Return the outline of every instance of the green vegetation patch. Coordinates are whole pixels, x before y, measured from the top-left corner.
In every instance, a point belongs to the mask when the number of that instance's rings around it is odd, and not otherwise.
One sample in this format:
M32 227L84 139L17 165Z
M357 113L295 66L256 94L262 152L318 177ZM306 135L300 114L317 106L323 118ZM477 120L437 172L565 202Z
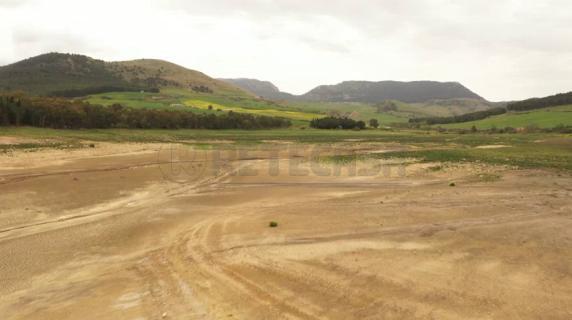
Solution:
M85 100L90 103L107 106L118 104L134 108L184 110L202 114L206 113L218 114L216 113L232 111L239 113L287 118L292 120L305 122L324 116L317 113L306 112L271 101L261 99L257 99L249 96L218 94L196 92L188 90L175 88L162 88L160 93L144 92L111 92L92 95L88 96Z
M425 162L479 162L498 165L504 165L515 166L525 168L552 168L572 171L572 153L568 148L556 147L539 143L506 148L494 149L480 149L461 147L454 149L432 150L426 150L399 152L376 154L375 157L380 158L415 158Z
M309 121L315 118L321 117L321 115L297 111L284 110L270 109L248 108L233 106L227 106L207 101L199 100L188 100L183 103L187 106L204 110L217 111L231 111L239 113L245 113L286 118L296 120L300 120Z
M371 104L354 102L288 102L288 105L293 108L301 110L305 112L318 113L324 116L328 115L335 116L348 116L355 120L369 121L371 119L376 119L383 126L388 126L395 123L406 123L408 120L408 115L397 112L378 112L377 107Z
M179 102L171 97L155 93L137 92L109 92L90 96L85 100L91 104L109 106L115 104L119 104L130 107L135 108L155 109L158 108L168 108Z
M67 141L65 142L57 142L35 143L30 143L8 144L0 144L0 153L8 153L17 150L31 151L35 151L41 149L57 149L61 150L70 149L76 149L80 148L89 147L89 145L85 145L77 141Z
M470 129L473 125L478 129L505 128L505 127L520 128L524 128L530 126L536 126L540 128L553 128L560 125L568 126L572 126L572 105L555 107L524 112L512 112L497 116L490 117L482 120L460 123L441 125L445 128L459 128Z

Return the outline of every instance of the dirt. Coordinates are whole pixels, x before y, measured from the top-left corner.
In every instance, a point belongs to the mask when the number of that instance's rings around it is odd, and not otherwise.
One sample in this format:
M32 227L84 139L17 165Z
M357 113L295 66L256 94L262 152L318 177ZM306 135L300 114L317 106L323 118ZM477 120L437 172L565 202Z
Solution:
M569 319L572 315L572 179L568 175L540 170L520 170L482 165L458 165L370 162L342 168L333 163L315 161L306 144L295 151L273 153L263 150L233 153L194 149L190 152L181 152L183 146L135 144L98 144L96 148L76 150L46 150L0 155L0 319ZM382 148L345 145L346 151L383 152ZM482 175L495 175L494 181L479 181ZM279 222L277 228L269 228L269 221ZM365 169L380 168L374 175Z
M11 145L15 144L32 143L39 143L44 142L44 141L36 139L24 138L20 137L4 136L0 136L0 145Z
M479 149L495 149L511 147L507 145L502 145L498 144L500 145L485 145L477 146L474 148Z

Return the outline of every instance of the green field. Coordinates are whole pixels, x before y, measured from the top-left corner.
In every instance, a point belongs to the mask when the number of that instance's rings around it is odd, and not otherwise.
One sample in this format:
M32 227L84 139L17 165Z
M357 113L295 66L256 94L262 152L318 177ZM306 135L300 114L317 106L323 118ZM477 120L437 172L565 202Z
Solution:
M163 88L160 93L132 92L113 92L91 95L85 99L92 104L109 105L117 103L131 107L152 109L157 108L164 108L188 110L197 113L212 113L233 111L239 113L245 113L286 118L292 120L294 125L299 127L307 126L309 120L330 115L348 116L353 119L367 122L371 119L377 119L381 126L389 127L393 125L407 123L410 117L422 117L447 116L486 109L486 105L478 101L453 101L448 105L443 105L444 102L433 102L410 104L397 101L392 101L398 109L393 111L378 112L378 108L373 104L354 102L305 102L299 101L277 102L234 93L217 92L216 94L203 93L177 88Z
M392 152L372 155L372 157L383 159L398 158L402 159L407 158L417 159L423 162L450 162L454 163L471 162L513 166L523 168L550 168L566 170L572 172L572 138L563 139L552 136L543 136L547 140L541 141L534 141L522 142L496 149L478 149L465 146L445 149L433 149L403 152Z
M90 96L86 99L89 103L107 106L114 104L119 104L130 107L151 109L168 107L179 102L178 100L172 97L166 95L154 93L126 92L110 92Z
M371 119L377 119L381 125L386 126L396 123L404 123L408 121L407 117L401 114L383 113L378 113L376 108L370 104L355 102L288 102L288 105L295 109L301 110L306 112L319 113L323 115L330 114L334 112L340 115L350 115L351 118L357 120L362 120L366 122Z
M298 111L283 110L271 109L253 108L249 108L234 106L222 105L220 104L202 100L188 100L183 103L187 106L203 110L227 111L231 111L241 113L245 113L261 115L267 116L282 117L294 120L311 121L309 120L324 116L314 113L309 113Z
M378 112L377 107L373 104L354 102L312 102L292 101L287 104L293 108L309 112L327 114L336 113L342 115L350 115L354 119L367 121L371 119L377 119L382 126L389 126L395 124L408 122L408 118L425 117L443 117L483 110L491 107L480 101L466 100L468 101L451 102L451 105L444 105L437 102L415 103L406 103L398 101L392 101L398 110L392 111Z
M572 126L572 105L562 106L523 112L511 112L504 114L487 118L482 120L460 123L441 125L441 127L448 128L470 128L474 125L478 129L489 129L494 127L499 128L511 127L516 128L523 128L529 126L535 126L541 128L552 128L559 125Z
M159 93L135 92L112 92L93 95L86 98L86 101L90 103L108 106L116 103L135 108L144 108L148 109L163 108L182 110L187 110L200 113L214 113L222 111L231 111L242 113L247 113L260 115L282 117L297 121L302 121L306 122L315 118L324 116L317 113L305 112L285 106L275 102L261 99L255 99L249 96L199 93L187 90L172 88L165 88ZM212 110L208 108L212 105Z

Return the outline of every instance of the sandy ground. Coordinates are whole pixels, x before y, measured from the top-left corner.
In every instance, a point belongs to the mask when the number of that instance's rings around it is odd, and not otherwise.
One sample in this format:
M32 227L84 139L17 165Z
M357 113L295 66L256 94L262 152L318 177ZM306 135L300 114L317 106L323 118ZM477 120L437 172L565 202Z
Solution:
M354 172L331 163L311 160L307 145L287 152L249 151L227 155L214 151L159 145L99 144L93 150L18 152L0 156L0 319L572 319L572 177L551 172L468 165L446 166L437 171L434 164L400 166L375 163L360 163ZM387 146L369 145L370 152L383 152ZM269 221L278 221L278 228L269 228ZM367 170L380 166L374 175Z

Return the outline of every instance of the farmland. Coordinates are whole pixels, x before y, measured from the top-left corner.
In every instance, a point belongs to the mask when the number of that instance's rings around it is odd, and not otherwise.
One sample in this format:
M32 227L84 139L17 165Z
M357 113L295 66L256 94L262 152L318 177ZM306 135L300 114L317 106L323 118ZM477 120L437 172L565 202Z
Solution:
M147 108L151 109L162 108L181 110L185 110L202 113L214 113L224 111L226 112L231 111L235 112L269 116L275 116L287 118L292 120L307 121L320 116L319 114L299 111L295 109L291 109L274 102L263 100L259 100L246 96L234 96L216 95L196 93L190 91L170 88L165 88L160 93L132 92L116 92L104 93L90 96L85 100L93 104L111 105L116 103L135 108Z

